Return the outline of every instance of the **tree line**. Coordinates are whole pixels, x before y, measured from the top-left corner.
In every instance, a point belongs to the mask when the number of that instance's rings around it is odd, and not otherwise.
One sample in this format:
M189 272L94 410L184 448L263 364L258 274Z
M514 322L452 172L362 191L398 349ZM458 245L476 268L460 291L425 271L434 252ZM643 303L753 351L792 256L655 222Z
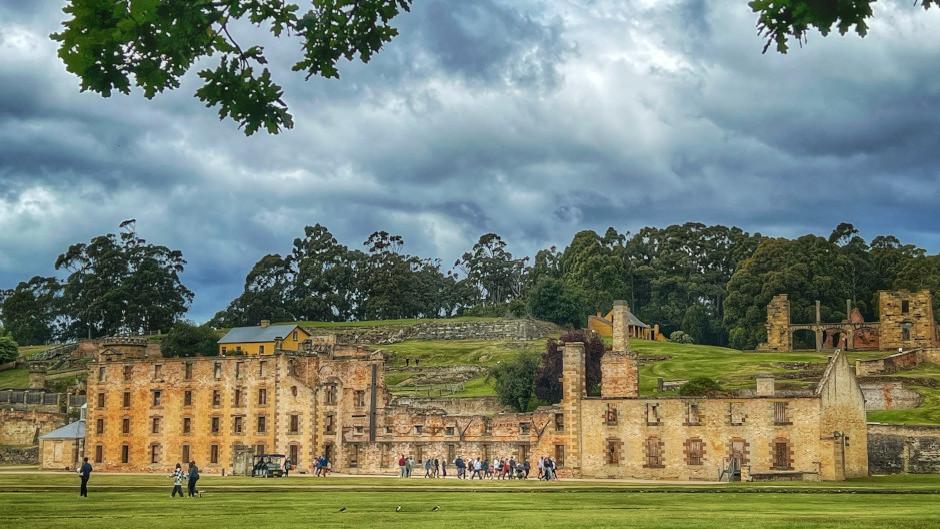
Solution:
M546 247L531 257L512 255L505 240L496 233L485 233L452 264L407 253L403 237L380 230L370 235L357 249L344 245L323 225L306 226L301 236L294 239L288 253L264 255L247 273L242 292L207 323L218 328L258 324L263 319L278 321L334 321L437 317L465 315L535 317L573 328L583 327L588 314L608 311L615 299L627 300L636 316L650 324L658 323L665 334L681 330L694 342L749 349L764 339L765 306L776 293L789 293L794 322L812 321L815 300L821 300L825 320L845 319L845 299L851 299L868 321L877 319L877 290L895 288L940 290L940 257L886 234L866 242L852 224L842 223L826 237L811 234L794 239L768 237L733 227L688 223L663 228L645 227L633 234L609 228L601 234L589 229L576 233L566 248ZM179 279L185 263L180 251L148 243L136 235L133 221L127 221L118 234L107 234L70 246L54 264L66 277L35 277L1 293L0 316L7 331L21 344L153 330L165 331L184 316L193 294Z

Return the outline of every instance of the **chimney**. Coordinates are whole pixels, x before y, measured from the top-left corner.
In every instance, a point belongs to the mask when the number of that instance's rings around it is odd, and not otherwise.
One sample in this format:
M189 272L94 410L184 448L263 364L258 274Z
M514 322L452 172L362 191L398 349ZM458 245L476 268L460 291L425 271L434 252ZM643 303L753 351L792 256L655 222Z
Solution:
M626 302L621 300L613 301L612 316L612 351L619 352L627 352L630 350L629 343L629 308Z
M758 375L756 379L756 391L755 395L761 397L771 397L775 396L775 379L772 375L765 374L761 375Z
M260 323L260 327L262 328L266 328L270 326L270 320L261 320Z

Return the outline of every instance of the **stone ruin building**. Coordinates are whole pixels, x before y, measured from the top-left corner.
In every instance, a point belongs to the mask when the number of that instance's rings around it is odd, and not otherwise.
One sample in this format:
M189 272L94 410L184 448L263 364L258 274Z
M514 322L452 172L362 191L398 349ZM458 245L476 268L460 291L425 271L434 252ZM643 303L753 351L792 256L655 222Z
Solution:
M840 349L847 350L885 350L926 348L939 345L940 330L934 318L931 292L927 290L914 291L878 291L880 320L876 322L865 322L858 310L851 307L851 300L846 301L847 320L836 323L821 322L820 302L816 301L815 323L792 323L790 317L790 304L787 294L776 294L767 307L766 340L756 348L761 351L792 351L794 334L801 331L812 332L815 337L815 350L820 351Z
M469 399L404 399L391 397L383 378L384 358L380 351L323 341L315 348L309 339L297 350L272 349L268 354L188 358L158 358L126 348L105 350L89 365L87 425L82 449L99 470L167 472L178 462L195 460L206 473L244 474L249 468L252 453L284 453L300 472L312 472L315 458L324 453L336 471L353 474L396 473L399 454L412 455L419 464L425 459L486 458L512 456L534 462L541 456L555 457L561 477L716 480L727 470L737 470L744 479L786 479L835 480L868 475L864 402L853 372L842 353L835 353L816 389L800 392L775 390L773 378L759 378L757 388L742 395L721 398L639 397L636 354L629 350L628 305L617 301L613 311L613 348L602 356L601 395L587 396L584 344L566 343L563 349L563 401L525 414L476 409Z

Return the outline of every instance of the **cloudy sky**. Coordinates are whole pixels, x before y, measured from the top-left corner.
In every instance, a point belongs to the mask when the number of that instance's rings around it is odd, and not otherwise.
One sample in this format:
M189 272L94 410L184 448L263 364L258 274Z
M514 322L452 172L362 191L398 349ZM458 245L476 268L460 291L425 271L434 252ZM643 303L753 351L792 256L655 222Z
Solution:
M345 244L356 247L378 228L404 235L408 252L452 260L484 232L497 231L518 255L567 241L581 228L634 230L690 221L730 224L772 235L826 234L840 221L854 222L867 237L890 232L935 252L940 251L940 68L940 9L926 13L907 0L880 0L867 38L811 35L808 45L787 55L763 54L746 0L416 0L413 12L399 17L400 36L369 64L343 63L340 80L304 79L287 68L300 54L297 40L263 41L295 118L296 128L274 137L260 133L247 138L192 97L198 80L191 74L179 89L147 101L139 93L107 99L79 91L78 79L65 71L48 36L64 19L61 0L0 3L0 289L34 275L53 273L54 257L68 245L117 228L122 219L136 218L141 236L182 250L189 263L183 280L197 293L189 317L204 321L240 292L246 271L264 253L284 252L306 224L323 223Z

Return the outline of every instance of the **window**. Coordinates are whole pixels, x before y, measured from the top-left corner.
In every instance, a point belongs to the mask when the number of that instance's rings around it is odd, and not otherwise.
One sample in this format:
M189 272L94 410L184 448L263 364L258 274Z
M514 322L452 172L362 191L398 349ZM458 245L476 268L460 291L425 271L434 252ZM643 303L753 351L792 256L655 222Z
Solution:
M186 444L181 445L181 461L186 462L191 461L190 454L190 445Z
M123 407L128 409L131 405L131 393L127 391L126 390L123 394Z
M264 377L266 376L267 368L267 360L263 360L259 362L259 374L258 372L259 377Z
M161 446L158 444L151 444L150 447L150 463L153 464L159 463L160 459L160 454Z
M212 403L213 407L220 407L221 405L221 394L220 390L213 390L212 399Z
M234 404L232 404L236 407L240 407L243 406L243 390L241 389L235 389L234 398Z
M217 379L221 379L222 375L222 366L221 362L215 362L214 365L214 378Z
M448 444L447 447L447 462L453 462L456 458L456 445L454 444Z
M125 416L122 420L122 434L127 435L130 433L130 418Z
M608 403L604 419L604 422L609 426L613 426L617 425L618 419L618 409L611 404Z
M910 304L909 300L902 300L901 303L901 310L902 314L908 314L910 310Z
M161 390L153 390L152 395L152 406L155 407L161 406L162 398L162 394Z
M298 339L298 333L295 329L292 333L292 338L295 343Z
M693 403L688 403L687 407L686 424L689 425L700 425L701 421L700 408L698 403L691 402Z
M294 434L299 433L299 415L294 414L290 415L289 424L289 433Z
M185 417L183 418L182 427L182 433L185 434L190 434L192 429L192 419L189 417Z
M646 419L647 425L660 425L659 404L657 403L646 403Z
M258 415L256 421L256 432L260 434L266 433L266 415Z
M241 379L244 365L244 362L236 362L235 371L235 378L237 379Z
M236 346L235 350L235 354L240 355L242 352L241 346Z
M224 356L227 352L227 348L226 346L222 346L221 349L221 355Z
M291 386L291 395L294 397L296 397L298 393L297 388L297 386Z
M646 463L643 467L650 468L663 468L663 454L662 449L663 445L658 437L653 436L648 438L645 442L645 447Z
M556 467L560 468L564 466L565 458L565 444L555 444L555 454L554 458Z
M129 461L129 447L126 443L121 446L121 463L126 465Z
M415 434L422 434L423 432L423 425L414 425L414 428Z
M365 391L361 390L356 390L354 393L354 400L355 406L360 407L365 406Z
M98 368L98 374L98 378L97 376L99 382L104 382L106 379L106 368L107 367L103 366Z
M561 413L556 413L554 416L554 425L556 432L564 432L564 415Z
M210 464L218 464L219 460L219 445L213 443L210 447Z
M239 434L243 433L244 421L243 416L234 416L233 419L233 431L235 434Z
M327 434L331 434L335 433L335 413L327 413L325 417L325 431Z
M158 434L160 433L161 425L161 418L159 417L152 417L151 428L151 433L154 434Z
M104 433L104 420L105 419L100 418L96 419L96 434L100 434L99 435Z
M623 444L617 439L608 439L605 453L606 459L606 463L609 465L614 465L619 464L620 452L620 446Z
M328 385L325 389L325 403L329 405L336 404L337 398L337 385Z
M792 468L790 464L790 455L789 444L786 439L778 438L773 442L773 453L772 468L776 470L789 470Z
M689 466L697 466L702 465L702 463L704 452L704 444L702 440L698 438L692 438L686 441L686 461Z
M184 406L192 406L192 392L191 390L188 390L184 391Z
M522 422L524 423L519 423L519 429L521 434L528 434L530 430L530 423L526 422Z
M791 424L789 420L787 411L788 407L788 403L784 402L774 402L774 423L777 425L784 425Z
M131 379L132 377L132 366L130 365L124 365L123 368L123 379L126 381Z
M393 431L391 426L385 426L384 429L384 433L388 435L390 435L394 432Z
M518 446L519 462L523 462L529 459L529 445L523 444Z
M492 419L489 417L484 417L483 419L483 423L484 433L488 435L492 433Z
M156 379L161 379L162 377L162 365L160 364L155 364L154 367L153 378Z
M259 346L259 354L263 355L265 350L265 346L262 344L260 345Z
M349 446L347 458L347 467L354 468L358 467L359 453L359 444L350 444Z
M94 459L95 463L102 463L103 461L103 445L99 444L95 446Z
M267 404L267 392L266 388L260 388L258 391L258 405L263 406Z
M730 443L729 458L738 460L738 467L749 464L749 445L743 438L733 438Z
M191 380L192 378L193 367L193 363L191 362L186 362L184 365L184 379L187 380Z
M220 417L216 416L215 416L211 418L211 433L216 434L220 433Z
M356 434L360 434L364 433L364 426L360 425L356 425L354 428Z
M455 427L453 426L448 426L446 427L445 428L445 434L448 435L455 435ZM387 432L385 433L389 433L391 432Z
M729 403L728 408L728 416L729 424L734 425L743 425L746 419L746 415L744 412L744 408L742 404L738 403Z
M105 406L105 393L100 391L97 395L97 407L100 408L104 408Z
M288 458L291 465L297 465L299 458L299 445L295 444L289 445L289 454Z
M255 450L255 454L264 454L266 453L265 446L264 444L256 444L254 448Z
M901 341L907 341L911 340L911 323L903 323L901 327Z

